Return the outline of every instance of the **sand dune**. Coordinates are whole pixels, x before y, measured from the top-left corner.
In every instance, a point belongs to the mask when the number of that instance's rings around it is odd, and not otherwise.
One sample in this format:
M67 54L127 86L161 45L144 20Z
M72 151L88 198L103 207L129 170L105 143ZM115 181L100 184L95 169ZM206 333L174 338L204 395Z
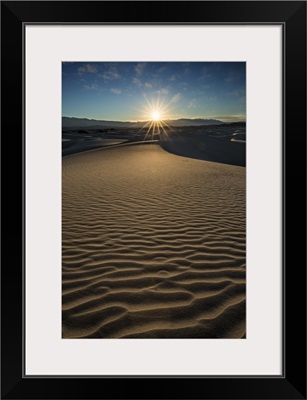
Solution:
M165 151L157 144L110 147L63 157L62 172L62 338L240 338L245 336L245 291L245 168L178 156Z
M223 130L224 135L219 135L215 134L215 137L211 137L205 130L202 135L187 131L180 134L174 134L170 136L163 135L162 137L161 144L164 149L178 155L209 161L246 167L246 149L245 134L240 134L238 133L232 134L230 130L227 135Z

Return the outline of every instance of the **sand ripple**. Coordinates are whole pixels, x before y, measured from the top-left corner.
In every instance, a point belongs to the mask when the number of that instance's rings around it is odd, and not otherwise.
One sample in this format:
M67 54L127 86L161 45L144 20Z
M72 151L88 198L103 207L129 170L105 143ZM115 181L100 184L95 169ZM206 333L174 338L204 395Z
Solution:
M158 145L150 144L92 151L63 158L62 213L62 325L64 338L239 338L245 336L245 296L246 292L245 277L245 168L197 160L173 155L162 150Z

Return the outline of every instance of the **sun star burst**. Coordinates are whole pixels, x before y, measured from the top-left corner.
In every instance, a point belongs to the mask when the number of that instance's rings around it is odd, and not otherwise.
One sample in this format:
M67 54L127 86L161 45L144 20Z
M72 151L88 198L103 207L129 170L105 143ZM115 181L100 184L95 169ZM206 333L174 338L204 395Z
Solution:
M169 115L171 102L168 103L160 99L160 95L158 98L149 101L145 94L143 94L147 104L143 109L144 116L146 120L143 125L142 129L147 129L144 141L148 140L152 140L158 138L161 140L163 136L168 138L168 132L171 128L166 122L165 120L170 118Z

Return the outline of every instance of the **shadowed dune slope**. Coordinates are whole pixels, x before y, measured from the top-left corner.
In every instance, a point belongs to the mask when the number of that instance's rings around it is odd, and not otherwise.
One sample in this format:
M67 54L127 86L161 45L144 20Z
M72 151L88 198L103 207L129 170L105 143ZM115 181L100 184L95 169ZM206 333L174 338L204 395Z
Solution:
M176 156L165 151L157 144L125 146L82 153L63 158L62 172L62 338L244 338L246 321L245 312L245 168Z
M214 162L240 166L246 166L246 146L245 142L235 139L235 141L227 140L220 138L209 137L208 135L198 135L186 133L187 134L178 134L167 137L164 134L161 139L161 146L166 150L172 153L183 156L198 159Z

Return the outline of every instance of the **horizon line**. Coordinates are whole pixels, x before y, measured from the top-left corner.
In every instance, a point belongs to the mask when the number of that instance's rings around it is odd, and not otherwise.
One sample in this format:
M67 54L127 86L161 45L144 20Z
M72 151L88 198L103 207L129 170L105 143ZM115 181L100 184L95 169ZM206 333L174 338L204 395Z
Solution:
M179 120L183 119L192 120L199 120L197 119L206 120L216 120L222 122L245 122L246 124L246 117L240 118L242 119L238 118L237 120L227 121L224 120L235 118L236 117L230 116L227 117L220 117L222 118L216 117L192 117L194 118L188 117L172 118L168 118L164 119L165 121L170 120ZM149 121L151 119L147 119L141 120L143 119L135 120L114 120L110 119L110 120L105 119L101 119L85 117L79 117L63 115L62 116L61 118L66 118L85 119L91 121L97 121L112 122L133 123L140 123Z

